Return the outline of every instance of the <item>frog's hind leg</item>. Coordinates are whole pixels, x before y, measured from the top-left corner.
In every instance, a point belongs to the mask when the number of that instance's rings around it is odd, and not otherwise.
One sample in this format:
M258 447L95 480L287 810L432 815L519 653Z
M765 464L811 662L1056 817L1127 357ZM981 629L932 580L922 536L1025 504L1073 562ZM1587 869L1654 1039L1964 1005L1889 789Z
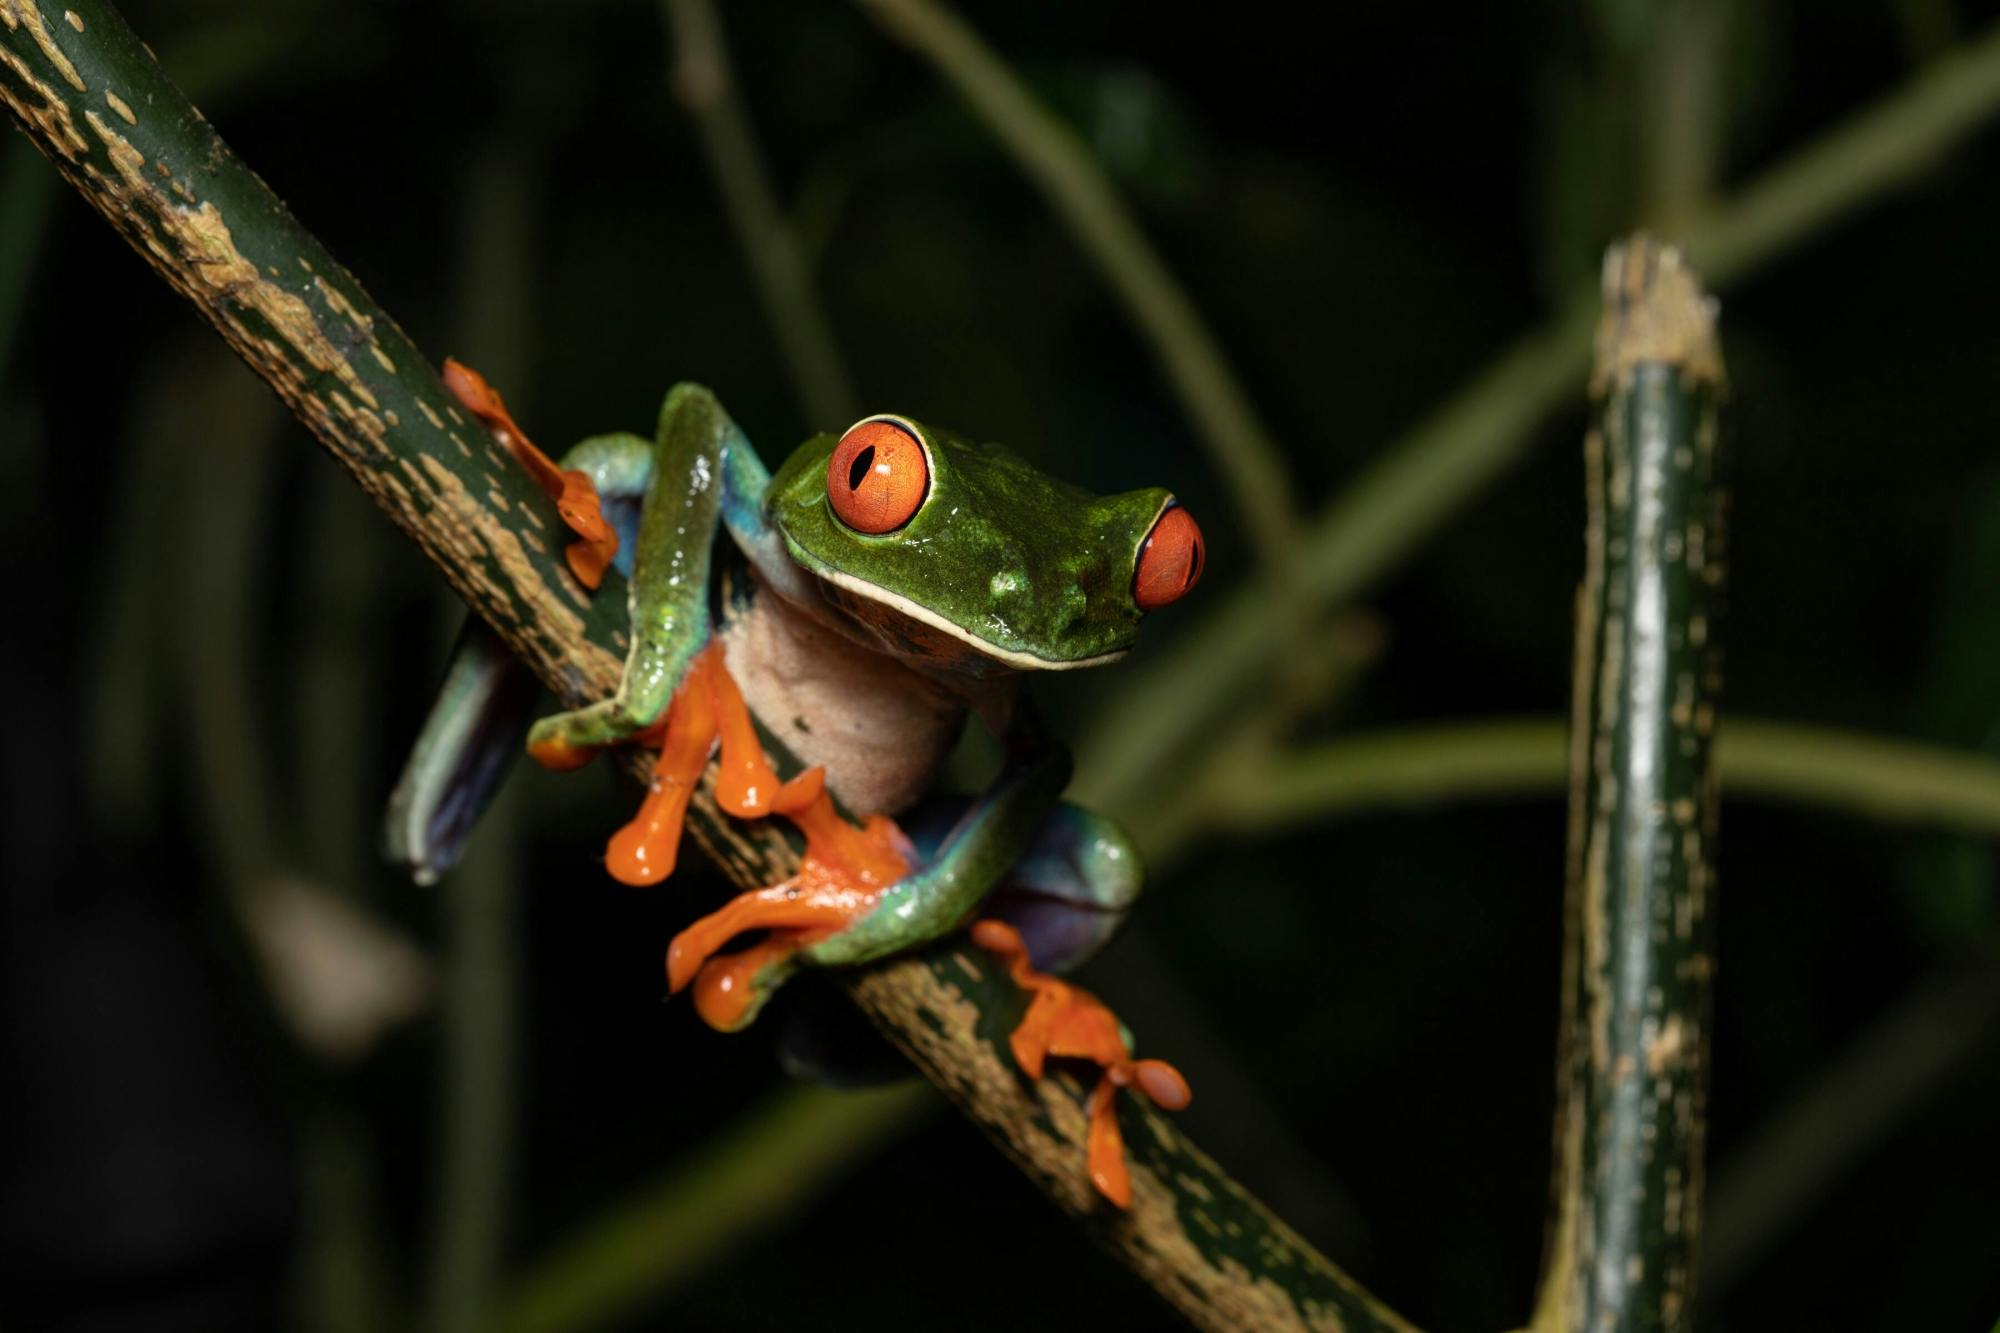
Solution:
M492 629L474 615L467 620L452 651L444 679L392 795L383 825L383 849L390 860L407 867L419 882L431 883L457 863L477 821L497 794L522 747L540 692L531 672L516 659ZM585 479L593 498L590 511L602 516L617 544L613 562L629 578L639 506L653 465L651 446L630 434L599 436L576 445L561 460L560 476ZM491 389L488 409L512 424Z
M476 822L498 792L519 753L539 694L535 679L483 620L469 615L453 649L446 674L391 797L383 822L382 845L386 858L407 868L418 883L430 884L457 864Z
M1031 842L980 906L980 915L1005 921L1018 930L1035 965L1045 972L1067 973L1094 955L1115 935L1135 906L1143 888L1143 868L1139 854L1124 830L1110 818L1066 801L1052 808ZM966 807L963 800L929 800L902 822L922 859L929 860Z
M1108 818L1066 802L1052 810L1029 847L980 906L980 914L1014 927L1032 964L1047 973L1065 974L1096 953L1119 929L1138 899L1142 884L1140 859L1124 832ZM865 1086L908 1075L910 1065L874 1028L833 996L828 1002L796 1006L787 1015L779 1052L788 1072L839 1087ZM963 798L932 798L898 820L922 863L931 861L970 804Z

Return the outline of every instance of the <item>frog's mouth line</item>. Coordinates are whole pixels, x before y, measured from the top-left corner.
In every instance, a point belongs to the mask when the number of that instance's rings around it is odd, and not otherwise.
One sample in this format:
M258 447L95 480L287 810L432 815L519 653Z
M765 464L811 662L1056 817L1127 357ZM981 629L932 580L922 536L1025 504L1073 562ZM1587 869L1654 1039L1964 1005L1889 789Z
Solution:
M815 576L859 597L888 607L903 615L936 629L965 644L987 657L1023 670L1063 671L1097 666L1120 660L1130 650L1122 649L1086 658L1069 660L1049 659L1032 654L1004 648L976 635L925 607L868 582L825 567L812 570Z

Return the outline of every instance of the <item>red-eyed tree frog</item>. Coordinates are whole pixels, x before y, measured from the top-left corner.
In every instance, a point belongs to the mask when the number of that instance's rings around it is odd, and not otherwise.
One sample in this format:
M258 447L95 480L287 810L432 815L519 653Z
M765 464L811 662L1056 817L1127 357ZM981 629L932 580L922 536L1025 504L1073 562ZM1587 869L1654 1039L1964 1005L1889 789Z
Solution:
M605 747L633 741L661 747L641 813L609 841L606 868L624 883L654 884L672 873L686 804L715 752L717 804L736 818L789 817L805 834L805 861L793 880L741 896L679 933L666 955L670 990L691 989L699 1015L719 1030L741 1029L799 965L853 966L926 944L988 912L973 933L1035 997L1011 1044L1023 1072L1039 1079L1044 1055L1092 1060L1104 1070L1091 1101L1090 1171L1101 1193L1123 1206L1130 1197L1112 1099L1127 1086L1172 1109L1187 1103L1187 1084L1164 1062L1133 1060L1128 1034L1094 996L1050 976L1095 952L1131 908L1142 885L1136 852L1114 823L1059 800L1071 763L1017 687L1021 674L1109 664L1131 648L1145 615L1186 595L1202 574L1203 539L1192 517L1160 488L1096 497L1049 477L1008 452L890 413L806 441L773 477L711 392L683 383L667 394L653 441L622 433L588 438L552 464L516 426L497 393L466 367L447 361L446 385L537 478L575 534L569 567L590 588L614 565L627 579L631 642L620 686L610 698L533 723L526 748L547 767L576 768ZM389 853L427 880L450 866L517 747L531 693L497 639L473 621L390 806ZM971 712L1005 742L1004 771L981 796L949 807L918 804ZM804 770L780 782L758 728ZM746 575L718 578L725 531ZM722 952L738 936L755 935L741 952ZM858 828L834 805L869 815Z

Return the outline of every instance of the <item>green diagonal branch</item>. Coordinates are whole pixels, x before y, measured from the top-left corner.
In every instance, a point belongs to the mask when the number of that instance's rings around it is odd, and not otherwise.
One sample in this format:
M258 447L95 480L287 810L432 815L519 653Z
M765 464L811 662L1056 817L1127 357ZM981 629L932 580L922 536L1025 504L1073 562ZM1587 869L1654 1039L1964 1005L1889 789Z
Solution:
M1562 1030L1559 1044L1553 1224L1536 1323L1547 1330L1682 1330L1690 1327L1702 1190L1717 797L1711 745L1721 684L1719 619L1725 566L1718 413L1725 387L1710 305L1677 252L1641 239L1614 248L1604 264L1604 313L1597 336L1593 426L1585 443L1586 571L1577 599Z
M560 560L563 532L550 504L442 391L431 364L184 99L107 0L67 0L61 10L29 0L0 0L0 101L69 182L206 318L566 705L605 695L617 684L625 596L615 577L593 598L570 579ZM1007 1150L1035 1183L1195 1323L1212 1328L1407 1327L1283 1225L1158 1115L1132 1107L1125 1116L1135 1195L1129 1215L1104 1208L1085 1178L1082 1091L1067 1078L1024 1084L1006 1053L1005 1038L1025 1003L986 960L945 947L847 978L849 992L936 1084ZM691 813L690 830L737 883L775 883L795 865L796 853L773 829L721 819L705 793Z
M1218 776L1198 814L1230 829L1263 831L1366 810L1559 793L1567 768L1566 724L1552 717L1410 726L1288 751ZM1734 718L1715 746L1715 761L1725 798L1760 797L1986 836L2000 836L2000 761L1976 752L1766 720Z

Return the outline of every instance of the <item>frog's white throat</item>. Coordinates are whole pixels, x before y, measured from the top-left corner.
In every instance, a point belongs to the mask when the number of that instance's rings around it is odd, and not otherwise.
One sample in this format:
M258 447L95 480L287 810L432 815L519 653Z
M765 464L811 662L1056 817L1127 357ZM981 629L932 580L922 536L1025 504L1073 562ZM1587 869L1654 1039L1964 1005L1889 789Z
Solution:
M1019 670L1058 671L1099 666L1119 660L1128 650L1122 649L1086 658L1070 660L1049 659L1033 654L1004 648L972 633L933 610L869 582L830 568L820 568L813 571L815 576L854 596L886 607L908 618L937 630L988 658Z

